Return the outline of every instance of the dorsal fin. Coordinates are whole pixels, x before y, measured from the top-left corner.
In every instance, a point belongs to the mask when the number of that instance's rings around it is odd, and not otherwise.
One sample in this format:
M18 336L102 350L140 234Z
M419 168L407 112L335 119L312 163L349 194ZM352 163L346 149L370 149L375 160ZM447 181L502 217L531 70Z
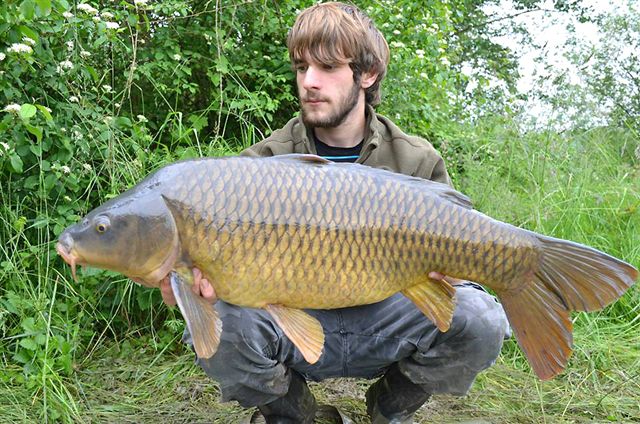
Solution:
M334 163L326 159L316 155L310 154L297 154L292 154L277 155L265 159L272 160L279 160L294 161L298 161L306 163L320 165Z
M468 209L473 209L472 201L465 195L446 184L416 177L409 177L417 184L423 185L425 189L458 206Z
M336 163L322 157L311 154L285 154L263 158L267 160L292 161L300 163L315 165L321 165L332 164L339 168L346 167L354 167L360 169L366 169L368 172L386 174L413 184L420 184L422 189L429 191L458 206L468 209L474 209L471 200L466 196L446 184L421 178L404 175L388 170L355 163Z

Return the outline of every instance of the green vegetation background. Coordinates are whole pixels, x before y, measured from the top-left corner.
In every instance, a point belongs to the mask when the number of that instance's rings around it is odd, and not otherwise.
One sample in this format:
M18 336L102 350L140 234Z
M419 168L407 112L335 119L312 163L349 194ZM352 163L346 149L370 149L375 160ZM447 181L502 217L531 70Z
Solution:
M0 422L227 422L244 414L235 404L219 404L216 386L192 363L192 355L179 341L184 326L178 311L164 307L158 292L138 287L118 274L86 269L75 284L53 247L58 234L93 207L125 190L158 166L183 158L234 154L284 124L298 109L284 38L298 11L311 4L307 1L100 1L87 4L61 0L9 0L0 4L0 120ZM565 123L566 131L524 127L518 117L517 68L513 53L490 41L499 30L491 27L481 6L492 1L370 1L358 1L386 34L393 53L380 110L409 132L428 137L445 157L457 187L473 199L477 208L491 216L532 230L588 244L640 266L640 154L638 94L617 86L608 67L590 76L601 99L609 98L617 107L606 125L596 126L577 120ZM507 342L498 364L482 375L466 399L438 397L420 412L423 419L444 423L478 415L494 422L640 422L640 291L636 286L617 303L601 312L575 315L575 352L567 371L550 383L536 380L513 340ZM360 422L366 422L361 395L367 383L342 380L312 387L319 398L340 404ZM560 95L550 100L557 109L584 107L574 87L559 78ZM614 34L639 33L638 20L626 23L600 21ZM557 1L555 11L585 16L574 2ZM464 63L475 66L477 86L470 88ZM539 9L539 1L514 2L524 12Z

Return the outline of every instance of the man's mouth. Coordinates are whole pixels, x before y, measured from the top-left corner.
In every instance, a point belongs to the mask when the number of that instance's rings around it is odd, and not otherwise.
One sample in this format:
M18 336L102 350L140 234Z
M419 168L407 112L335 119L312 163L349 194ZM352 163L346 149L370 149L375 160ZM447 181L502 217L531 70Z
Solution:
M327 101L325 99L317 97L306 97L304 98L303 99L303 103L311 104L313 105L322 103Z

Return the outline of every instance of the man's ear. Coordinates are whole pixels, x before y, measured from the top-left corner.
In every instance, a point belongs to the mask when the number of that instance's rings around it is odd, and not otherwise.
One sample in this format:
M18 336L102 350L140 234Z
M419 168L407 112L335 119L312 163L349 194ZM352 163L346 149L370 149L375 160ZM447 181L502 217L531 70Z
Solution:
M372 86L375 82L378 76L378 73L364 72L363 72L361 76L361 80L360 82L361 88L366 89Z

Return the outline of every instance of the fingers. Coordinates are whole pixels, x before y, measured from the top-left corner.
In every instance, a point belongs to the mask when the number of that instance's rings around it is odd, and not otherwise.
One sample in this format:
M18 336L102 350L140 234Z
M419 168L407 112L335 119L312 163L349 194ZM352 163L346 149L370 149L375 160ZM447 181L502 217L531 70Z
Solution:
M436 280L443 280L445 277L445 275L439 272L430 272L428 275L429 278Z
M201 294L206 300L211 302L214 303L217 301L217 297L214 289L207 279L203 278L201 281L201 289L200 287Z
M192 289L198 295L202 296L206 300L212 303L214 303L218 300L214 289L209 280L204 277L202 273L198 268L194 267L193 269L194 283Z
M443 280L452 285L455 285L460 284L465 282L465 280L460 279L448 276L439 272L430 272L428 275L430 279L437 280Z
M175 296L174 296L170 281L169 276L167 276L161 280L160 285L161 294L164 302L166 304L169 306L175 306L177 303Z

